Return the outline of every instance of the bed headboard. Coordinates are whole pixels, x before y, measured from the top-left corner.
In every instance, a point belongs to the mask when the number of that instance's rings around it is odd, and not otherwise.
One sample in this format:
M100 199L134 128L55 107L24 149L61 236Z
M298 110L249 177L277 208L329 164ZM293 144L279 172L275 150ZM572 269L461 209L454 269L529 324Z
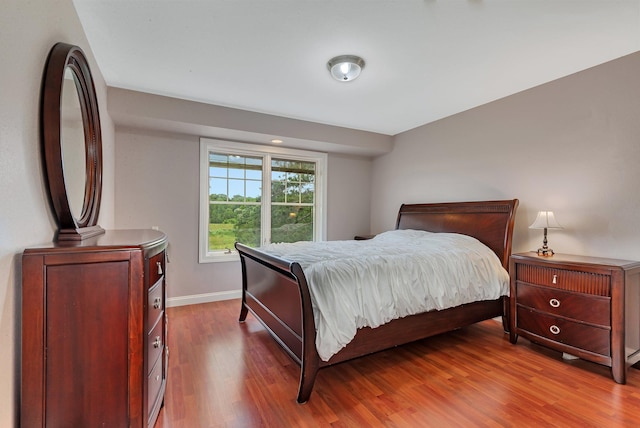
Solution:
M512 200L438 203L418 204L403 204L400 208L397 219L396 229L414 229L435 232L448 232L465 234L476 238L490 248L496 253L505 269L509 269L509 258L511 254L513 228L514 230L515 213L519 202L517 198Z

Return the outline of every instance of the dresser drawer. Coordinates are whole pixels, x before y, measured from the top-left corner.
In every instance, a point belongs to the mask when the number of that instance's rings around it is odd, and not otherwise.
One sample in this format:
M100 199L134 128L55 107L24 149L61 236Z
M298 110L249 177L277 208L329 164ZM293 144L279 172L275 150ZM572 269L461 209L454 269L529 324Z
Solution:
M610 356L610 330L606 328L602 328L591 326L541 313L525 307L517 307L517 325L520 330L524 330L550 340L605 356Z
M527 306L534 309L554 315L559 315L564 317L582 321L586 323L596 324L607 327L611 326L610 298L560 290L548 287L540 286L535 286L519 283L517 285L517 301L519 305Z
M164 290L163 286L162 281L158 281L154 287L149 291L148 297L147 324L148 328L152 328L156 324L158 320L162 315L165 308L164 295Z
M570 270L541 266L530 264L518 264L516 272L516 280L532 284L588 294L603 296L611 296L611 279L610 275L574 270Z
M148 402L148 417L153 413L155 406L157 400L158 400L161 389L163 382L163 363L162 365L163 358L159 357L155 362L151 372L149 375L147 380L148 384L148 394L147 398Z
M165 269L165 252L161 250L161 252L153 256L149 260L149 281L148 286L149 288L153 287L160 278L164 275Z
M153 362L157 360L158 356L161 354L164 347L164 338L163 331L164 323L161 321L157 322L153 329L149 334L147 340L147 354L149 362ZM151 365L148 367L152 367Z

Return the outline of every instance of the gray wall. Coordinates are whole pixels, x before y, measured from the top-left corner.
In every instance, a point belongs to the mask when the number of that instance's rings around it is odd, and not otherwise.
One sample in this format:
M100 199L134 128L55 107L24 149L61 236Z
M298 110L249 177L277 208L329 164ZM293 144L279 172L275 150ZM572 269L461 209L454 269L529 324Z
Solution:
M44 0L24 1L13 0L2 2L0 17L0 118L0 336L0 373L0 427L12 427L18 424L20 338L21 252L27 247L51 241L55 231L55 222L48 204L40 155L39 116L39 101L45 62L50 49L57 42L66 42L80 46L88 57L95 81L102 122L104 150L104 169L105 177L100 224L108 228L113 228L113 214L114 126L106 110L106 86L94 59L71 0Z
M541 245L542 231L528 229L538 210L553 210L564 230L549 230L550 247L557 252L640 260L640 127L640 52L628 56L412 130L395 136L395 150L376 159L373 166L372 231L377 232L393 227L395 208L402 202L444 201L519 198L521 203L516 220L514 252L535 250Z

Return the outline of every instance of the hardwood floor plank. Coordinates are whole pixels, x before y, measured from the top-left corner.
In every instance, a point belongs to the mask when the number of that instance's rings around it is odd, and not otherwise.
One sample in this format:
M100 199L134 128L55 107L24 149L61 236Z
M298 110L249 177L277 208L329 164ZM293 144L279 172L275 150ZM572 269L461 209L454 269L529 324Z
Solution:
M640 371L630 368L626 385L615 384L608 368L581 360L567 361L559 353L533 344L521 338L517 345L510 344L499 322L490 320L472 326L320 370L309 402L303 405L295 403L300 369L250 314L245 323L237 322L241 302L234 300L168 309L169 373L164 407L156 424L156 428L245 427L459 427L636 427L640 420Z

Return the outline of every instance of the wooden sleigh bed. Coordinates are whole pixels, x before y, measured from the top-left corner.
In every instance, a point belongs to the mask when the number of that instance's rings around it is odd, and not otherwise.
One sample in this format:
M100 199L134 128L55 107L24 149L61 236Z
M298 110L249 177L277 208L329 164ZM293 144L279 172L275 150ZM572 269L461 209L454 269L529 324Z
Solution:
M504 296L496 300L474 302L448 309L425 312L393 320L376 328L360 328L351 342L327 361L321 360L316 349L316 329L311 298L305 275L299 263L276 257L256 249L237 243L236 247L241 258L243 289L240 322L244 322L249 310L259 320L273 337L301 367L297 401L302 404L309 399L317 373L320 368L459 328L488 319L501 316L503 320L503 327L507 332L509 311L508 298ZM451 232L473 236L496 253L504 268L508 270L512 244L512 236L518 200L420 204L402 204L397 217L396 229L412 229L436 232Z

